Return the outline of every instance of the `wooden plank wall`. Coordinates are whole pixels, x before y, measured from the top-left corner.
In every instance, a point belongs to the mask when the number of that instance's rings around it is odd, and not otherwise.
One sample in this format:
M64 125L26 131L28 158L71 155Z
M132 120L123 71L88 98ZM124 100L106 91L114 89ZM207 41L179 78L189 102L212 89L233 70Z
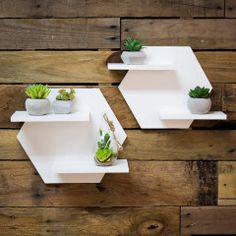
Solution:
M236 0L126 0L118 1L106 0L102 1L86 0L55 1L51 0L0 0L0 235L151 235L165 235L169 236L199 234L236 234L235 222L236 206L236 39ZM45 185L17 141L16 136L21 124L11 124L9 118L14 111L24 107L24 89L28 83L44 82L52 86L100 87L128 135L122 156L128 158L130 165L130 174L122 174L106 175L101 184L77 184ZM156 130L142 131L117 88L125 72L111 72L106 69L105 62L112 50L119 50L122 46L122 42L128 35L140 38L147 45L188 45L192 47L214 87L213 107L225 111L229 117L227 121L214 121L194 122L190 130Z

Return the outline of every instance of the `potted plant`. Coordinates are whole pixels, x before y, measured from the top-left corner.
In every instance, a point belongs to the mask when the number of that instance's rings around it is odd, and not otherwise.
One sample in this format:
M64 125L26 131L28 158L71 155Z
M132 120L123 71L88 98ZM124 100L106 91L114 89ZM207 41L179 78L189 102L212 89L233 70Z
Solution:
M110 136L109 132L104 132L101 130L99 131L100 135L100 141L98 141L97 145L97 149L95 157L96 164L100 166L107 166L112 165L117 158L118 154L118 151L115 151L113 147L111 147L111 134Z
M142 50L143 48L143 44L138 40L131 37L129 37L125 40L124 45L125 50L122 52L121 57L121 58L125 64L142 64L145 58L145 54Z
M38 84L35 84L28 86L25 91L26 94L29 98L26 99L25 103L25 107L28 113L28 114L36 116L44 115L49 113L50 111L50 102L47 98L51 91L48 87L47 85Z
M56 97L55 101L54 101L52 106L55 113L60 114L66 114L71 113L73 105L73 101L75 97L75 91L72 87L72 90L71 88L69 93L66 89L62 89L57 92L59 93Z
M211 96L211 93L209 88L201 87L198 86L193 89L190 89L189 93L188 106L189 110L194 114L204 114L209 112L212 104L210 96Z

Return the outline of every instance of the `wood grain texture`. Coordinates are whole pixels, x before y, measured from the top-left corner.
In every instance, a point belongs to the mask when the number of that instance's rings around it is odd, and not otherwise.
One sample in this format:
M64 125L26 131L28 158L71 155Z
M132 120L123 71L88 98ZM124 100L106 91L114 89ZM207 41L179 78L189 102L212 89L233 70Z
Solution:
M174 0L170 1L156 0L149 0L144 2L141 0L127 0L119 1L105 0L101 1L91 0L82 0L78 1L76 0L64 1L42 0L2 0L0 6L0 17L9 18L9 17L16 18L14 17L31 18L54 17L129 17L194 17L224 17L224 0Z
M235 0L225 0L225 16L229 18L236 18L236 4Z
M1 185L0 198L1 206L65 206L97 207L120 206L142 206L165 205L215 205L217 197L217 167L216 162L212 161L189 162L147 161L143 162L137 161L129 161L130 170L130 174L106 174L101 184L73 184L45 185L30 162L26 161L0 161L0 177Z
M127 158L129 160L141 160L145 161L156 160L231 160L236 160L236 131L232 130L218 131L197 130L179 131L151 131L129 130L126 131L128 138L125 143L123 152L121 152L121 157ZM0 160L29 160L17 140L16 137L18 130L9 130L5 129L0 131ZM228 142L224 142L226 138Z
M236 109L236 84L225 84L224 89L223 97L222 102L222 106L224 111L235 111Z
M158 19L123 19L121 25L121 33L122 42L128 36L132 36L139 39L146 45L181 45L190 46L196 49L236 49L236 19L189 19L191 20L171 19L166 20Z
M236 203L236 162L234 161L229 161L227 162L223 161L219 163L219 179L218 183L219 189L219 199L222 200L234 200ZM233 153L234 151L235 153L236 149L232 149Z
M83 18L79 19L0 19L0 49L84 49L95 48L120 48L120 22L119 18Z
M200 234L198 235L205 234L203 235L214 234L222 235L225 234L236 234L236 226L235 222L236 212L236 207L219 207L181 207L181 233L185 235L192 235Z
M0 101L0 127L5 128L13 128L20 127L20 124L14 123L10 123L10 116L17 110L24 110L24 103L25 99L24 90L27 85L0 85L0 95L2 99ZM100 86L102 92L106 98L112 109L121 123L124 128L139 128L139 127L133 115L123 97L117 87L107 85L109 86ZM221 86L216 85L215 87L213 99L213 109L221 110ZM194 122L193 127L209 127L209 123L198 123ZM222 125L227 122L222 122L221 121ZM15 99L16 93L17 95L17 99ZM75 87L80 87L78 86L72 86Z
M0 230L6 235L23 235L27 236L34 235L72 235L70 236L79 235L96 235L101 236L110 235L114 236L123 235L135 235L139 236L148 235L158 235L155 233L158 229L155 228L158 222L160 222L165 226L159 235L167 236L170 235L178 235L179 227L179 207L148 207L146 208L110 208L106 209L94 208L18 208L0 208ZM142 226L147 222L147 228Z
M26 51L0 51L0 83L33 83L37 82L46 83L61 83L65 84L72 83L117 83L121 82L126 72L118 71L108 71L104 61L113 53L108 51ZM236 83L236 52L217 52L197 52L195 53L210 81L214 83Z
M112 54L108 51L2 51L0 54L0 69L2 72L0 75L0 83L61 83L65 84L72 83L117 83L121 81L125 74L125 72L114 72L108 70L105 63L106 59Z

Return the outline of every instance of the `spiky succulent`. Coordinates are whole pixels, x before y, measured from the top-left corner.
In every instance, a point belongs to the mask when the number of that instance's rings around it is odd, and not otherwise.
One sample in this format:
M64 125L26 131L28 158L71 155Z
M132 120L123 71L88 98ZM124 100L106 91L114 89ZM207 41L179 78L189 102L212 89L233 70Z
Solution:
M43 99L47 98L51 91L48 87L47 85L37 84L32 84L34 85L30 85L26 88L25 93L28 96L33 99Z
M75 96L75 90L73 88L69 90L71 91L69 92L67 92L66 89L62 89L57 92L60 93L56 96L56 100L61 100L66 101L73 100Z
M98 148L96 154L97 159L101 162L109 162L111 159L115 154L115 151L114 153L113 148L110 147L111 142L109 133L105 133L104 137L103 134L102 130L100 130L100 135L101 139L98 143Z
M141 41L138 40L131 37L127 37L127 38L124 42L124 46L125 50L130 51L140 51L143 47L143 43L142 45Z
M210 89L209 88L201 87L198 86L193 89L190 89L189 93L188 93L190 97L195 98L209 98L211 95Z

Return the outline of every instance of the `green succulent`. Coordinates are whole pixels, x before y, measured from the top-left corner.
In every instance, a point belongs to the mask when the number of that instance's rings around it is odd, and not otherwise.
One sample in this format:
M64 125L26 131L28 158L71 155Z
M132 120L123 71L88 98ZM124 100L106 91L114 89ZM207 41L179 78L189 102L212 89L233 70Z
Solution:
M70 89L70 92L67 92L66 89L62 89L57 92L60 93L56 96L56 100L65 100L63 101L73 100L75 97L75 91L72 87L72 89Z
M211 95L210 89L209 88L201 87L198 86L193 89L190 89L189 93L188 93L190 97L195 98L209 98Z
M111 140L110 142L110 137L109 133L105 133L104 137L98 142L98 148L96 154L97 159L101 162L109 162L111 159L115 154L115 153L111 147L110 148ZM100 131L100 135L102 138L103 134L102 130L100 130Z
M141 41L138 40L131 37L127 37L127 38L124 43L124 46L125 50L130 51L140 51L143 47L143 43L142 45Z
M25 94L31 98L34 99L43 99L47 98L51 91L48 87L47 85L38 84L35 84L28 86L25 91Z

